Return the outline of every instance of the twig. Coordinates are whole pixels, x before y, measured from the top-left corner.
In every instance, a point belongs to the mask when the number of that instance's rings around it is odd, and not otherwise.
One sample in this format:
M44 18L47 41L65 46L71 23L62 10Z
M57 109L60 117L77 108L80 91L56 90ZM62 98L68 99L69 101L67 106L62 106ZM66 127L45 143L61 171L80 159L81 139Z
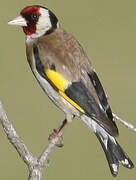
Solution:
M35 156L29 151L27 147L24 143L24 142L20 137L16 131L12 124L9 120L3 107L1 101L0 102L0 123L1 123L6 134L10 142L14 147L15 148L22 159L26 164L28 167L29 171L29 175L28 180L41 180L42 178L43 171L45 167L47 167L48 164L47 159L49 155L57 143L59 139L59 135L53 139L51 141L47 147L43 152L39 158Z
M131 130L135 132L136 132L136 127L132 124L128 122L127 122L119 117L114 113L112 113L114 118L121 122L121 123Z
M21 138L20 138L10 121L9 121L4 109L3 108L1 101L0 103L0 121L7 136L10 142L16 149L19 154L26 164L30 164L32 161L33 163L37 160L36 159L28 149Z
M48 157L51 152L56 145L59 140L60 135L61 137L61 133L59 134L58 132L58 136L52 139L48 146L47 146L43 152L40 157L37 157L32 154L28 149L24 142L20 137L16 131L12 124L9 120L3 107L1 101L0 102L0 123L1 123L6 134L9 140L9 141L14 147L15 148L22 159L28 167L29 171L29 175L28 180L41 180L44 168L49 164L47 160ZM119 117L114 113L113 112L113 117L118 120L127 127L131 130L136 132L136 128L132 124L127 122Z

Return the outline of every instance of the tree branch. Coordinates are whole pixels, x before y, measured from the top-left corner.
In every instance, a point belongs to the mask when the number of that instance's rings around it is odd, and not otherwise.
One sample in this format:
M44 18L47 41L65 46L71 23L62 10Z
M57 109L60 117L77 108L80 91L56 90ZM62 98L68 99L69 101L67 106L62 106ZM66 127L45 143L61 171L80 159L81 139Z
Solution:
M42 154L38 157L34 156L28 149L24 142L20 137L16 131L12 124L8 118L1 102L0 100L0 123L1 123L6 134L9 140L9 141L14 147L15 148L22 159L28 167L29 171L29 175L28 180L41 180L44 168L48 166L49 164L49 162L47 160L48 157L51 152L54 148L58 142L60 137L61 137L62 133L61 130L58 134L58 136L57 136L51 140L49 144L44 150ZM135 131L136 133L136 128L132 124L127 122L123 120L114 113L113 112L113 117L118 120L127 127L131 130Z
M24 142L20 137L16 131L12 124L8 118L1 102L0 100L0 123L1 123L6 134L9 140L9 141L14 147L15 148L22 159L26 164L28 167L29 171L29 175L28 180L41 180L44 168L48 166L49 162L47 162L47 159L49 155L53 149L56 145L59 139L59 136L61 136L61 134L58 134L58 136L51 140L51 141L47 147L45 149L39 158L33 155L28 149Z
M112 113L113 117L117 120L119 121L129 129L135 132L136 132L136 127L132 124L124 120L119 117L114 113Z

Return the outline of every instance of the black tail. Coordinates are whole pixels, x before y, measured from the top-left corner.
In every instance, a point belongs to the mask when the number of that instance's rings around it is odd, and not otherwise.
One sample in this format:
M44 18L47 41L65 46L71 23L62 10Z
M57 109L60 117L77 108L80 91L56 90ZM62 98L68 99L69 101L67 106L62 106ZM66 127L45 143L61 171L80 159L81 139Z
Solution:
M131 160L130 159L120 146L114 137L110 135L104 130L102 128L102 132L101 130L101 126L98 130L97 128L95 133L102 146L106 156L111 172L113 176L117 176L119 168L119 164L123 165L123 166L128 168L130 169L134 167L134 166Z
M111 172L113 176L117 176L119 168L119 164L123 165L123 166L128 168L130 169L134 167L134 166L131 160L130 159L120 146L114 137L109 134L105 129L100 126L97 122L90 118L84 115L82 115L82 119L93 131L96 135L102 146L106 156Z

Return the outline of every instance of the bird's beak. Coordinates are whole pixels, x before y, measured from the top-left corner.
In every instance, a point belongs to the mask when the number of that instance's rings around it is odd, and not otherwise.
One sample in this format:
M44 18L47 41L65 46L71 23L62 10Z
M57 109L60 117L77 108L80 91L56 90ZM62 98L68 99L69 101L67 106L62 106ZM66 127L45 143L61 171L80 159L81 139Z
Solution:
M19 16L8 22L8 25L12 25L23 26L21 27L27 26L27 23L25 19L20 15L21 16Z

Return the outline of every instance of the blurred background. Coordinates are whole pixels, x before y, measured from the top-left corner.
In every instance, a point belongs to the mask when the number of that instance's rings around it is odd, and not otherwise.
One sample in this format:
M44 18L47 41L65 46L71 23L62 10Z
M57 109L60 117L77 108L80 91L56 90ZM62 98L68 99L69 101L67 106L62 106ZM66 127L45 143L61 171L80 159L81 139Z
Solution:
M47 98L36 81L31 72L26 59L25 50L25 37L21 28L8 26L7 22L17 16L22 8L29 5L38 4L47 7L53 11L59 19L61 24L67 31L71 33L77 38L84 48L92 62L100 78L106 92L110 97L109 102L114 112L124 119L136 125L136 44L136 0L127 1L121 0L83 0L85 1L71 0L67 1L61 0L57 1L53 0L33 0L29 1L7 0L1 1L0 14L0 31L1 41L0 50L1 54L0 63L0 99L3 103L9 118L14 125L17 131L28 147L35 155L39 156L48 142L48 137L54 128L58 127L64 118L64 114ZM49 158L51 161L50 167L44 172L44 179L52 180L53 179L59 180L63 179L67 180L71 179L86 180L86 179L105 180L114 179L111 175L105 156L99 143L96 138L90 130L81 120L76 118L68 127L64 135L64 147L54 149ZM28 175L27 167L20 158L15 150L8 141L0 125L0 179L6 180L11 179L18 180L23 180L27 179ZM120 132L118 141L136 165L136 134L123 126L117 122ZM120 166L119 176L115 179L120 180L128 179L133 180L136 178L136 169L130 170Z

